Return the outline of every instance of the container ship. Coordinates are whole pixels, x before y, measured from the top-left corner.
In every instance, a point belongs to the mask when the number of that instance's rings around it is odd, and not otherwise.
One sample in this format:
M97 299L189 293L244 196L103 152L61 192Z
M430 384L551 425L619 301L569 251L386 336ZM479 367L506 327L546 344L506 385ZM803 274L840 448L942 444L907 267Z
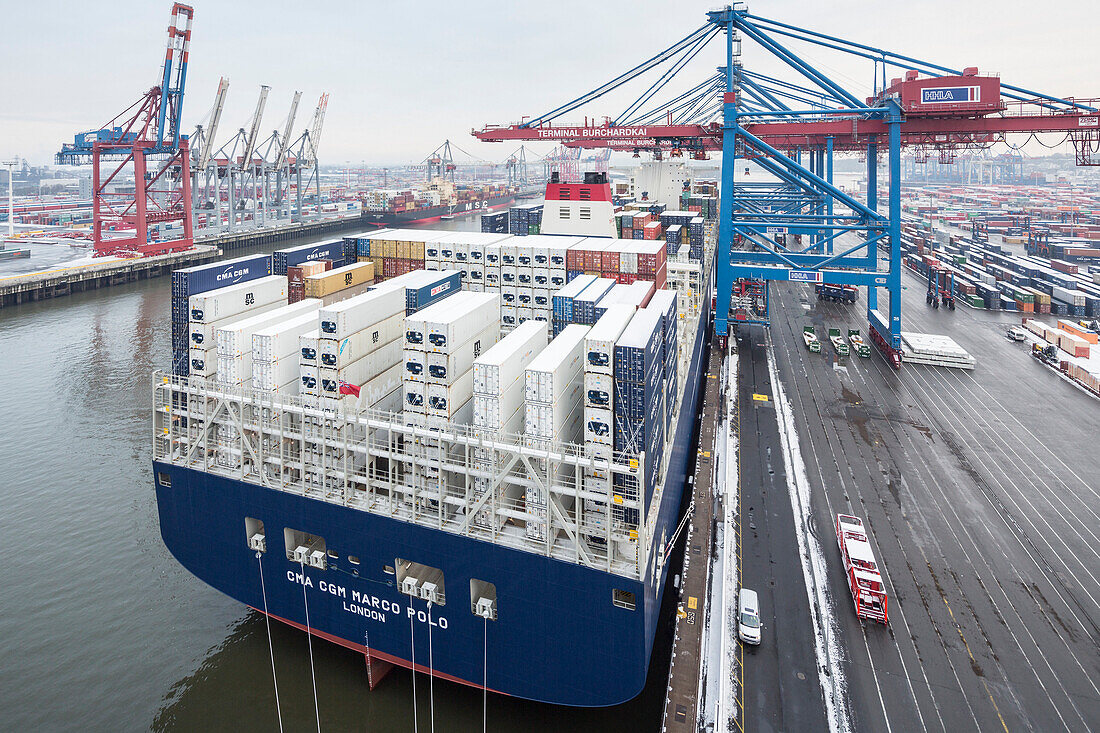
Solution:
M424 189L380 189L359 195L364 207L363 220L368 223L383 226L391 226L438 221L441 217L461 217L490 211L511 205L517 198L517 189L501 184L474 186L458 184L444 177L436 177L431 180Z
M548 184L540 235L395 229L177 272L173 275L174 370L154 374L153 476L164 543L181 564L207 584L268 616L364 654L373 680L392 664L506 695L567 706L608 706L635 698L645 684L695 432L708 330L714 223L708 221L703 252L692 259L689 244L663 239L622 238L606 178L597 174L581 184ZM288 302L292 282L300 298Z

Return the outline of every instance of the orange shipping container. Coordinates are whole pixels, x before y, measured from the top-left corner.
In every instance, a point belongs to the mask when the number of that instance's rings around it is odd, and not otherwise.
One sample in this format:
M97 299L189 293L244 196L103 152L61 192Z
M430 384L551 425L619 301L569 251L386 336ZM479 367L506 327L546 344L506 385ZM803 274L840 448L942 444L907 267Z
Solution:
M1098 344L1098 333L1081 327L1077 324L1071 321L1059 319L1057 323L1058 327L1091 344Z

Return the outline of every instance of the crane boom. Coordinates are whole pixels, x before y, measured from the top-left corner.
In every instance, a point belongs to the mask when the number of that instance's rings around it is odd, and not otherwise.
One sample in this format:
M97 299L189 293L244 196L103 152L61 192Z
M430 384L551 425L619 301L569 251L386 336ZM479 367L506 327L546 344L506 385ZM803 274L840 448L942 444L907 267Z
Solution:
M298 106L302 92L297 90L294 94L278 150L278 154L275 159L277 165L281 167L284 163L287 151L290 144L290 137L295 119Z
M198 169L202 170L206 168L210 161L213 150L213 145L219 124L229 84L228 78L221 77L208 128L205 135L205 139L198 163Z
M266 85L262 85L254 114L252 118L249 132L245 141L244 150L244 154L242 160L242 167L246 167L251 165L252 156L257 144L259 130L268 94L270 90L270 86Z
M310 127L306 132L309 140L309 154L306 163L311 166L316 164L317 160L317 152L320 140L329 97L328 93L323 93L320 98Z
M167 50L164 64L157 122L156 141L161 145L167 144L170 150L178 150L180 139L180 127L182 116L182 108L188 60L192 21L194 12L192 7L177 2L173 5L168 34ZM181 29L180 24L181 15L187 21Z

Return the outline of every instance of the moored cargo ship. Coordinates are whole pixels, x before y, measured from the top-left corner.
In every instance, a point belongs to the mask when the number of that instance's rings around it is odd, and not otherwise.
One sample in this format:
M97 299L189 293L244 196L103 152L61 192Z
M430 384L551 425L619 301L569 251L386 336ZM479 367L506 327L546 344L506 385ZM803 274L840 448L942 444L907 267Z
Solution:
M511 205L516 200L517 190L513 187L496 184L473 186L458 185L444 178L433 178L424 189L382 190L372 191L361 196L364 222L383 226L402 225L414 223L430 223L444 217L463 217L487 212Z
M483 213L511 205L516 199L515 194L506 194L481 200L411 209L402 211L365 209L362 217L365 222L385 226L419 223L430 223L445 217L463 217Z
M581 316L563 329L563 340L532 350L530 330L504 324L491 287L462 280L463 291L408 294L402 281L410 272L334 306L318 306L318 330L302 335L303 357L328 335L339 355L352 339L372 363L345 382L345 366L334 362L330 381L340 387L328 397L304 381L296 394L233 386L212 377L157 376L154 382L154 475L163 540L177 559L201 580L261 612L367 655L368 660L393 663L446 679L536 701L577 706L605 706L632 699L644 687L667 571L667 551L676 525L693 439L709 319L708 296L656 289L643 298L615 297L601 341L617 342L613 358L626 360L618 371L605 364L606 346L592 375L603 386L623 380L623 396L645 394L646 404L590 405L586 396L559 389L563 379L589 376L572 353L585 355L587 326ZM485 281L506 256L554 274L544 237L514 238L458 232L455 250L485 253ZM582 220L592 229L560 241L613 252L616 271L643 245L615 239L609 196L606 209ZM405 347L395 366L406 375L391 390L389 357L381 358L390 331ZM494 377L467 383L469 364L486 355ZM588 435L584 424L593 414L616 426ZM696 261L695 289L709 289L709 268ZM517 430L517 409L533 427ZM636 291L637 278L611 287ZM470 413L476 400L496 411ZM676 282L663 265L653 273Z

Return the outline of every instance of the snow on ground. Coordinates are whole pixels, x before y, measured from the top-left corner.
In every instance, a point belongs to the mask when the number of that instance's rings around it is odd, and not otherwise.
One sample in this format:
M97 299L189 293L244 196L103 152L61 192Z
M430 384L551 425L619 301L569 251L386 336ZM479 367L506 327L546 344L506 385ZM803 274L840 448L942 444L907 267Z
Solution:
M738 467L738 436L735 426L737 395L737 358L735 350L727 354L720 380L720 390L725 402L712 450L715 474L712 486L715 500L720 502L721 513L714 537L714 555L702 646L704 650L700 681L702 722L705 730L733 730L741 711L736 702L738 698L739 665L735 607L739 582L739 568L737 557Z
M775 363L774 354L769 333L768 340L768 362L770 379L775 391L774 400L779 426L781 444L788 470L786 475L794 516L803 520L796 527L801 562L808 593L809 606L815 629L815 650L818 661L818 672L825 699L826 715L831 731L851 731L846 700L847 683L843 666L837 618L826 589L827 566L820 541L809 532L807 521L810 516L810 485L800 450L793 409L784 392ZM832 674L825 674L827 668Z

